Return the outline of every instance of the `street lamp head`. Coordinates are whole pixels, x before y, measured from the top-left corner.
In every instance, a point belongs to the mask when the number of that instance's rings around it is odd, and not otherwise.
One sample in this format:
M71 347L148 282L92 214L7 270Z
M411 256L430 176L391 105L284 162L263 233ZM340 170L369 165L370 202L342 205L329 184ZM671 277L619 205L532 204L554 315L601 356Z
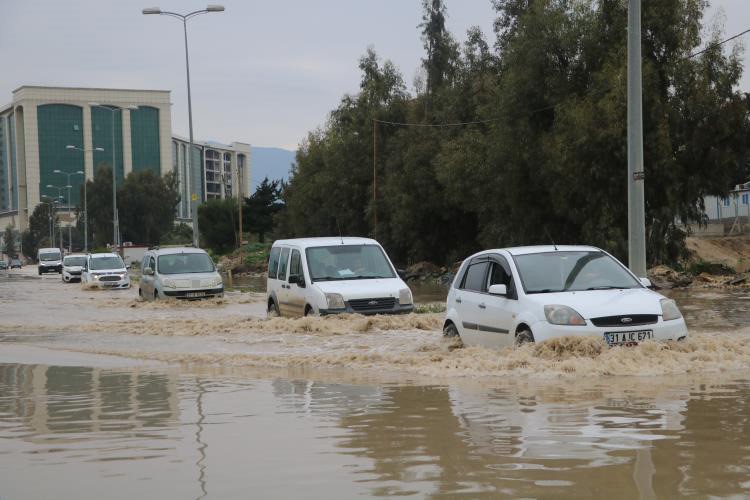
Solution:
M70 185L67 185L63 187L67 188L71 188L74 186Z
M139 108L139 106L135 105L129 105L124 107L124 108L130 110L138 110Z
M75 174L84 175L84 172L79 170L80 171L76 171Z
M95 151L103 152L104 150L104 148L98 147L94 148Z
M100 103L96 102L89 102L88 105L92 107L100 107L101 105Z
M55 188L55 186L51 185L47 185L46 188Z
M217 5L213 4L212 5L208 5L206 9L207 12L223 12L225 9L225 7L221 5Z
M62 173L62 171L58 169L56 169L52 171L54 172L52 173Z
M157 14L161 14L161 9L158 7L152 7L150 8L145 8L142 10L142 14L147 15Z
M77 149L77 147L73 145L68 145L67 144L66 149L72 150Z

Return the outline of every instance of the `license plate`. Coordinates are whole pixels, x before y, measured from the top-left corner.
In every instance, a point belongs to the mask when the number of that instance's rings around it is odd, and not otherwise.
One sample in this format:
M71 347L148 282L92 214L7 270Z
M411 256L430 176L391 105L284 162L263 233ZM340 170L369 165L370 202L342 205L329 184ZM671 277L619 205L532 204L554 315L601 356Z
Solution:
M653 339L653 330L643 330L641 331L608 332L604 333L604 340L610 345L636 345L640 342Z
M187 292L185 296L189 298L192 298L203 297L207 294L204 292Z

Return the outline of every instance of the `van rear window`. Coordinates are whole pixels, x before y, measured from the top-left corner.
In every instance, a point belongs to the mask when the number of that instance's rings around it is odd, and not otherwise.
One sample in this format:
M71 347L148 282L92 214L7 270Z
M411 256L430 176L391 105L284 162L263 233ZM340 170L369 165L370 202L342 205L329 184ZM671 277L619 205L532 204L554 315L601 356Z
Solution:
M268 279L277 279L277 274L279 262L280 247L273 247L270 254L268 273Z

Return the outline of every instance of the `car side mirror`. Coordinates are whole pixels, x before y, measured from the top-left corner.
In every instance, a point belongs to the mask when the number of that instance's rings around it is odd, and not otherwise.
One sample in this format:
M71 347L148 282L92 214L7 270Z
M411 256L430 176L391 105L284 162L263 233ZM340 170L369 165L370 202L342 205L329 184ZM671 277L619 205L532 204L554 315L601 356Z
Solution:
M404 269L397 269L397 275L403 280L407 279L406 278L406 270Z
M304 277L301 275L289 275L288 282L290 284L296 284L301 288L305 288L306 284L305 285Z
M506 296L507 294L507 286L504 284L495 284L490 286L488 291L492 295Z
M640 281L642 285L648 288L650 288L653 286L651 281L647 278L640 278Z
M144 269L143 273L144 275L148 275L150 276L154 275L154 271L152 268L148 267Z

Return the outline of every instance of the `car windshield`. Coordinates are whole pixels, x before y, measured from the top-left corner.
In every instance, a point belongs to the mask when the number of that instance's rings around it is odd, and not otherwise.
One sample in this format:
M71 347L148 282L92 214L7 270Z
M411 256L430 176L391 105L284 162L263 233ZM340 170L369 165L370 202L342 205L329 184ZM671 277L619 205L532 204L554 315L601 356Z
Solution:
M41 253L39 257L41 261L55 261L60 260L60 253Z
M162 274L176 274L199 273L205 273L212 272L216 269L211 259L206 253L182 253L178 254L163 255L158 257L158 271Z
M117 269L121 269L126 268L122 260L119 256L107 256L105 257L96 257L90 259L90 270L100 270Z
M620 264L614 259L602 251L558 251L554 252L519 255L514 257L526 294L609 289L623 289L641 287L640 283Z
M384 253L378 245L337 245L322 247L311 247L306 250L309 271L312 281L324 281L387 278L395 277L393 270Z
M64 265L67 266L82 266L85 264L85 260L86 258L82 256L78 256L74 257L66 257L63 261Z

